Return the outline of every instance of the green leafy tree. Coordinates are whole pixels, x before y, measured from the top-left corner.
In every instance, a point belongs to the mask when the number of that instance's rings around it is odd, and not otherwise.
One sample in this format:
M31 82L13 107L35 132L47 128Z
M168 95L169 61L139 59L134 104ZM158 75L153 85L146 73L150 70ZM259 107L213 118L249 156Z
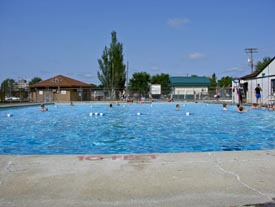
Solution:
M111 32L112 40L109 48L105 47L102 54L101 59L98 59L99 69L98 73L98 78L103 86L108 90L110 94L115 90L120 90L124 89L126 78L125 64L123 62L124 57L123 56L123 44L117 41L116 32Z
M255 70L257 71L261 71L270 63L272 59L269 57L264 57L262 61L258 61L255 66Z
M12 96L12 91L16 83L14 79L5 79L1 84L1 90L5 91L2 93L6 95L4 96Z
M218 85L221 87L230 87L232 84L232 77L226 76L227 77L223 77L219 80L218 81Z
M13 87L15 84L16 83L14 79L5 79L1 84L1 88L8 89L11 87Z
M217 78L215 73L213 73L211 78L209 78L210 82L210 90L212 90L212 91L216 89L217 85Z
M32 85L37 83L43 80L39 77L34 77L29 83L29 85Z
M150 81L150 75L148 73L144 72L137 72L139 73L134 73L132 78L129 81L129 90L133 93L138 93L139 95L143 95L148 94L148 93L150 89L149 85Z
M160 73L162 74L158 74L151 77L151 84L160 84L161 86L161 88L162 94L166 95L170 93L170 85L169 87L170 81L169 74Z

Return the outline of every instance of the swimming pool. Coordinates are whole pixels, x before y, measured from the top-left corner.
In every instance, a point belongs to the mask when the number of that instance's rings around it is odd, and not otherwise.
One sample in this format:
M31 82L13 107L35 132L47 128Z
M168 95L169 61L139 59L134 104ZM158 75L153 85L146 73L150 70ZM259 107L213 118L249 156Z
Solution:
M222 110L222 104L190 103L180 103L180 111L175 110L176 103L155 103L153 104L113 104L113 108L109 108L109 104L77 104L71 107L67 104L49 105L49 112L40 112L38 106L32 107L8 108L0 110L0 154L116 154L149 153L188 152L251 150L275 149L275 112L261 109L250 111L246 113L236 113L236 106L229 106L227 111ZM8 118L7 114L13 115ZM189 117L185 114L189 112Z

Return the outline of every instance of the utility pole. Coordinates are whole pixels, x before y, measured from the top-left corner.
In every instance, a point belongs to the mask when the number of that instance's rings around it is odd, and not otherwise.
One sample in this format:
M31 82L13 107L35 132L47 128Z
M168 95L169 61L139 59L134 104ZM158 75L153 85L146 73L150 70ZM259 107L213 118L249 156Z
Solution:
M251 74L253 71L253 53L257 53L258 51L258 49L256 48L246 48L245 51L247 54L250 54L250 58L248 60L249 65L250 63L251 69Z
M111 69L112 67L111 72L112 76L111 74L112 77L112 81L111 79L112 83L112 87L111 96L111 100L114 100L114 64L112 60L111 66L112 64Z
M253 53L257 53L258 51L258 49L256 48L246 48L245 51L247 54L250 54L250 58L248 60L249 65L250 63L251 69L251 73L253 73ZM250 84L250 97L252 103L252 89L253 91L252 86L252 81Z
M128 76L129 68L129 64L127 60L126 73L126 92L128 92Z

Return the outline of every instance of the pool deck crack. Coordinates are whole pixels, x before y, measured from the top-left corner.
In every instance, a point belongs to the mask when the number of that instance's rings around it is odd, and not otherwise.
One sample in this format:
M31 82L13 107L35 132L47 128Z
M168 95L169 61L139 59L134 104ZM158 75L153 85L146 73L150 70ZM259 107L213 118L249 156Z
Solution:
M227 174L231 175L235 177L238 183L239 183L246 188L257 193L258 194L264 197L273 202L274 201L273 198L267 195L260 191L255 188L252 187L246 183L242 181L240 176L236 173L232 171L227 170L222 167L221 168L221 163L223 163L223 162L216 159L213 161L216 163L216 167L221 171L226 174ZM207 154L211 157L212 154L210 153Z
M15 162L18 156L15 156L13 157L9 160L8 161L4 168L2 170L0 174L1 175L0 178L0 184L1 186L3 184L4 176L6 180L7 178L10 174L12 172L16 171L15 166Z

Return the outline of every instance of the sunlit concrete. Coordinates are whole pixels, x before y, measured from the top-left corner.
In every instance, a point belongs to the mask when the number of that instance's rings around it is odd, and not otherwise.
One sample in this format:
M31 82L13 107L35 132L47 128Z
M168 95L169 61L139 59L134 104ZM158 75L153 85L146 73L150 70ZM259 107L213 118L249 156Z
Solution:
M225 152L195 153L156 154L140 155L76 155L14 156L0 155L1 174L0 181L0 206L7 207L62 207L66 206L73 207L100 206L98 207L127 206L151 206L156 207L185 206L206 207L224 206L229 207L246 205L272 202L275 197L275 150L262 151Z

